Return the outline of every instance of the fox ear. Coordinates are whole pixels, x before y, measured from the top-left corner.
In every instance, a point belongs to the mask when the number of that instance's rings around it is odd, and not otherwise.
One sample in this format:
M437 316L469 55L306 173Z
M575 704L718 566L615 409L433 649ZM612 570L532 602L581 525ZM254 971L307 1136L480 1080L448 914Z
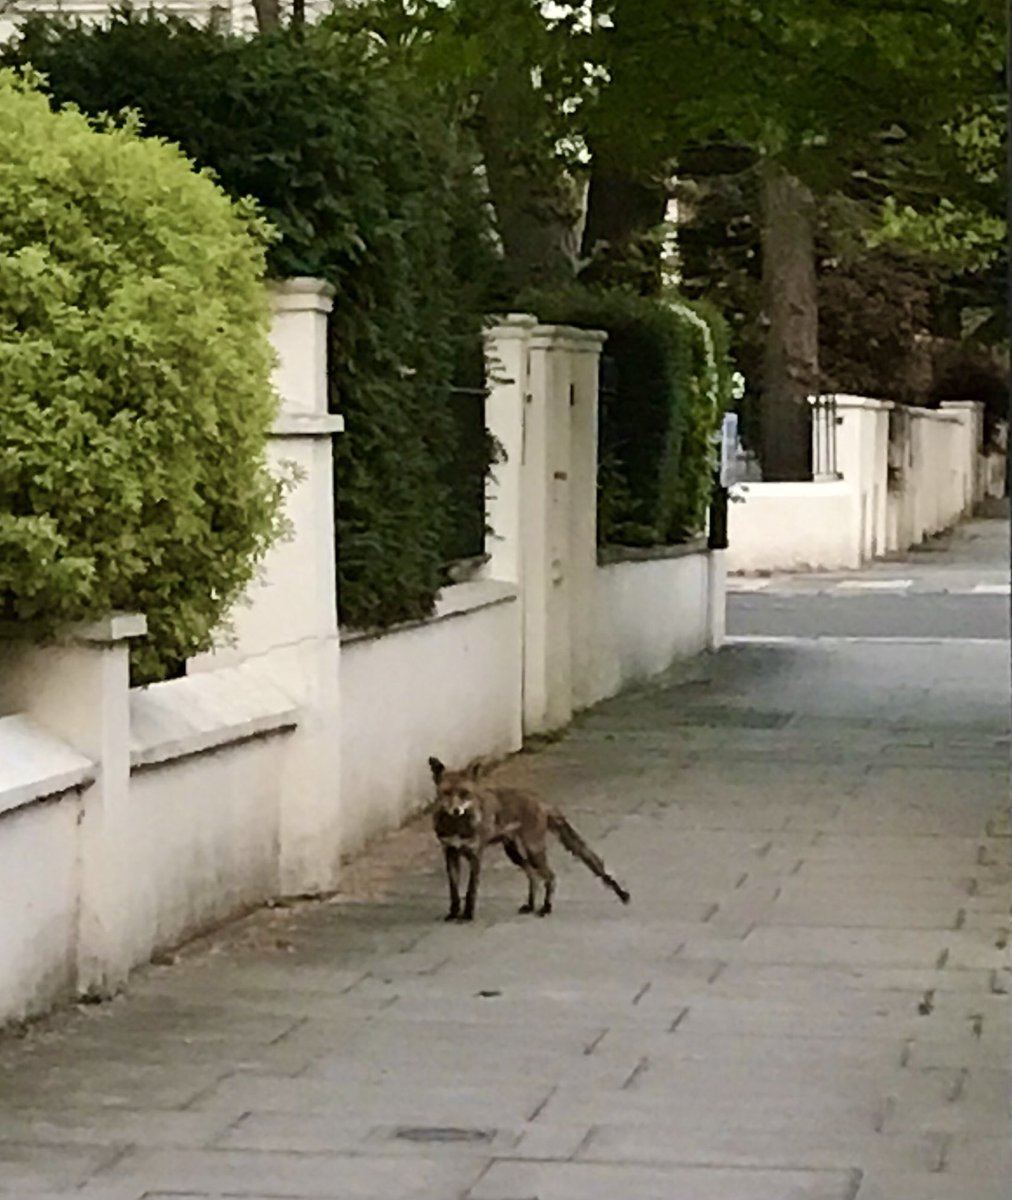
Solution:
M479 756L473 759L466 767L466 773L469 778L476 781L481 775L487 771L488 765L485 759Z
M434 782L438 784L445 771L445 766L438 758L429 756L428 763Z

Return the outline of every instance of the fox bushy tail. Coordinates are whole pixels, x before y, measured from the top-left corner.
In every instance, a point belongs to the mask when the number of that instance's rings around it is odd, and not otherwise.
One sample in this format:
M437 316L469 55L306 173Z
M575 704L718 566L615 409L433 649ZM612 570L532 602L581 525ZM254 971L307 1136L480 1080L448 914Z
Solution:
M630 902L630 894L622 885L609 874L602 859L589 847L578 832L559 811L551 811L548 816L548 827L558 838L564 848L572 855L580 860L617 895L624 905Z

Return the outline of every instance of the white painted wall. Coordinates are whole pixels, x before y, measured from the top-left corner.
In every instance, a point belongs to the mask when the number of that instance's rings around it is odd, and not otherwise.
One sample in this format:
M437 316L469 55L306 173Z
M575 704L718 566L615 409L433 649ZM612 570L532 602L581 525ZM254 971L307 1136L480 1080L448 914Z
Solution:
M32 1015L74 990L114 990L132 967L201 928L277 894L281 765L297 715L290 700L246 668L174 681L130 693L130 718L105 725L104 736L121 744L122 758L94 749L88 757L67 744L88 733L88 720L103 709L102 692L126 694L125 677L106 690L116 643L90 643L59 655L22 647L19 663L40 697L56 692L72 654L94 665L90 685L64 686L61 709L36 701L34 719L19 715L0 718L0 1022ZM3 675L9 698L18 672L10 669ZM112 778L119 760L124 778Z
M301 715L295 703L255 663L132 690L130 697L130 803L125 836L130 848L130 904L123 931L130 967L146 961L152 951L174 945L201 929L280 894L281 828L286 764Z
M993 452L979 457L980 499L991 498L998 498L1004 495L1006 467L1005 455Z
M0 820L0 1004L0 1028L7 1020L19 1020L42 1011L73 994L77 976L78 821L80 814L80 798L77 792L8 813Z
M973 479L977 466L977 447L971 442L973 427L967 412L940 410L911 409L909 464L901 486L901 504L904 512L906 533L913 545L949 527L972 507Z
M9 715L0 717L0 1025L7 1019L20 1019L72 994L77 978L77 909L80 886L79 837L83 791L94 782L95 765L27 716ZM0 647L0 680L11 661L11 646Z
M666 670L676 658L719 645L723 636L724 555L720 552L598 566L596 518L598 428L598 374L603 334L562 326L540 326L531 315L513 314L486 335L492 387L487 406L487 425L506 450L506 462L497 467L487 517L494 534L487 539L485 578L508 579L518 584L523 634L523 732L532 735L562 728L575 712L628 684Z
M464 763L479 754L499 755L518 750L521 744L522 681L521 610L515 585L481 581L449 587L441 596L434 619L377 637L345 633L342 639L341 802L340 842L344 854L358 849L373 834L396 825L432 795L427 760L433 754L450 763Z
M975 402L946 403L941 409L897 408L885 402L838 395L837 460L840 480L791 483L747 483L735 489L744 502L730 505L728 570L738 573L854 569L887 553L901 552L959 521L984 494L979 451L983 409ZM1003 459L1000 467L989 467L996 475L1004 470ZM890 442L890 417L892 413L894 441Z
M156 951L279 893L279 843L283 766L299 716L290 699L250 666L168 682L129 693L129 716L105 732L121 745L122 781L112 779L118 755L84 755L68 746L101 704L116 643L89 643L57 655L22 646L18 659L41 696L56 691L72 654L93 665L91 686L63 687L62 710L35 701L37 717L9 716L0 719L0 1021L29 1017L76 990L113 991L129 971ZM9 698L19 671L8 669L3 678ZM107 690L126 696L125 677ZM12 666L9 646L4 665Z
M621 561L598 566L596 574L597 597L594 608L593 665L593 691L587 702L594 703L664 673L676 661L696 656L708 648L710 636L708 617L709 557L704 548L690 552L638 561Z
M524 399L525 434L521 494L521 543L524 549L524 728L527 733L540 733L564 727L571 718L573 695L571 617L574 602L573 562L580 550L571 540L570 517L571 433L569 391L571 380L571 358L565 330L536 325L527 344L529 389Z
M279 800L287 734L229 744L209 753L164 762L132 774L128 834L132 880L131 900L124 934L131 967L147 962L153 951L170 947L214 924L279 895Z
M854 490L845 481L820 481L808 483L748 483L734 489L744 500L729 504L727 565L730 572L749 573L780 571L841 570L857 568L861 560L858 533L860 517Z
M857 551L854 566L872 559L886 552L888 526L887 509L888 423L891 406L884 402L843 395L836 397L838 419L837 430L837 468L853 494L852 530L850 536Z

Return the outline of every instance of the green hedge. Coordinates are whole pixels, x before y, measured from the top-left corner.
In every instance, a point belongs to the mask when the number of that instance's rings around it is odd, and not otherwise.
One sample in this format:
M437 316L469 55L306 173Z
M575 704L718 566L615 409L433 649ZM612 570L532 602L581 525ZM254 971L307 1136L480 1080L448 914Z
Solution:
M73 101L90 113L138 108L147 132L171 139L214 174L231 196L253 196L282 237L269 254L274 276L315 275L337 287L331 342L332 405L346 417L346 435L337 439L339 591L342 621L355 626L378 626L428 614L453 537L447 516L446 472L457 451L458 434L450 411L449 388L462 345L478 337L484 287L495 268L471 156L440 110L374 54L367 39L313 26L244 39L157 15L118 13L107 27L69 25L46 19L31 20L7 56L44 71L54 101Z
M267 229L247 205L235 205L176 148L126 129L98 128L78 111L52 112L45 96L11 71L0 70L0 620L45 636L63 624L101 617L114 610L139 610L147 616L150 634L131 648L136 681L159 678L180 659L209 646L213 632L252 577L254 568L279 530L281 490L266 468L265 445L276 409L263 274Z
M651 546L682 543L703 531L710 497L715 454L713 439L731 399L732 378L726 325L711 307L678 299L653 300L622 291L598 291L577 287L561 291L528 293L520 304L545 321L607 332L600 404L599 441L598 541L603 545Z

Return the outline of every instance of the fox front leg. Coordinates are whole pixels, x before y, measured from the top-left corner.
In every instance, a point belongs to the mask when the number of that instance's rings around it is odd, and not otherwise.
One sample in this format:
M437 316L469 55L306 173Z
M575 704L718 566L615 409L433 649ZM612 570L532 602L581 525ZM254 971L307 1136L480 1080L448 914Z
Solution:
M451 921L458 920L460 913L460 850L454 846L444 846L444 853L450 895L450 906L445 921Z
M470 870L467 890L461 919L465 921L471 921L474 917L481 867L481 856L480 851L470 851L468 855Z

